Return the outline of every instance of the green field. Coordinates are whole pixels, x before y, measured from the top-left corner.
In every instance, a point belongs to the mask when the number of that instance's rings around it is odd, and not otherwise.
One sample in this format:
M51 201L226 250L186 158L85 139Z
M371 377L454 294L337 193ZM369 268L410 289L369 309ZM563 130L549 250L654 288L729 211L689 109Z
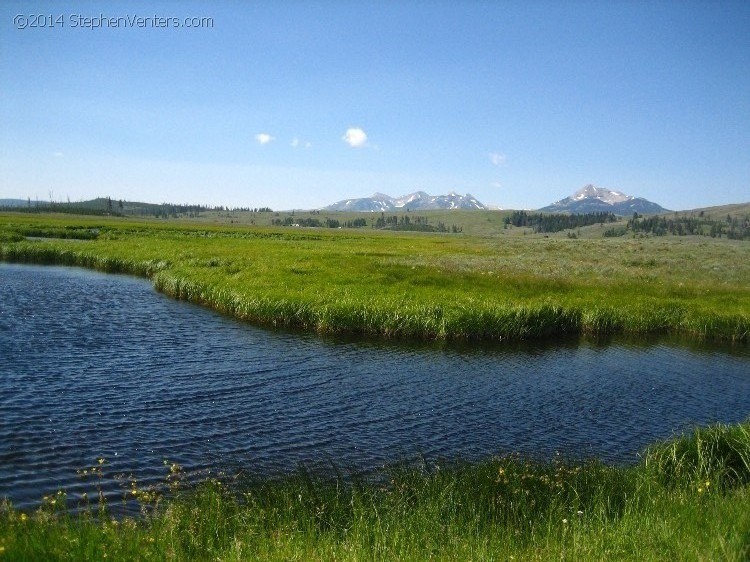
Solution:
M349 333L388 338L494 341L621 333L642 336L673 333L692 338L747 342L750 325L750 242L702 236L602 236L607 224L584 227L572 238L565 232L547 236L505 226L502 212L452 214L464 232L443 234L350 229L259 226L256 212L233 216L217 213L186 219L147 219L19 213L0 214L0 260L73 265L149 277L159 291L257 324L331 333ZM750 423L699 429L694 435L653 446L635 467L608 466L598 462L538 461L512 456L478 462L389 468L369 479L300 473L276 480L211 481L180 489L177 466L167 467L168 496L134 488L124 492L143 509L140 518L114 518L94 490L78 515L70 512L64 493L45 499L41 509L22 513L7 503L0 506L0 560L550 560L748 560L750 552Z
M466 230L477 230L498 211L456 214L456 221L467 224L462 235L353 229L274 227L228 224L207 224L207 217L190 220L140 219L4 213L0 217L0 260L78 265L109 271L148 276L160 291L260 325L295 328L326 333L352 333L378 337L447 340L513 340L583 334L623 334L648 335L672 333L693 337L747 342L750 329L750 243L702 236L633 237L601 238L600 231L608 225L585 227L577 239L543 235L467 235ZM502 231L502 214L490 221Z
M613 467L596 462L572 463L560 458L546 463L512 456L471 464L459 463L386 469L373 480L338 477L317 477L303 471L279 480L245 480L227 487L221 480L208 481L195 488L180 489L176 466L166 467L172 493L166 497L134 487L125 494L137 498L143 512L137 517L113 518L94 490L78 515L70 511L63 493L45 499L43 506L30 513L0 503L0 560L303 560L711 560L744 561L750 556L750 421L741 424L703 428L688 436L652 446L635 467Z

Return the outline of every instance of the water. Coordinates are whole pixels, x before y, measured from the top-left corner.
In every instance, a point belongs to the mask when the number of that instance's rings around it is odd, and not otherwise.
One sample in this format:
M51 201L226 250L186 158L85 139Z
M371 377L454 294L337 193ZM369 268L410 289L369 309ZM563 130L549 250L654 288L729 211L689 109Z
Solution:
M18 506L33 506L44 495L64 487L73 497L96 486L118 495L132 475L142 487L165 481L165 460L178 463L190 474L203 475L243 468L256 473L271 474L333 462L343 470L368 471L387 463L416 457L473 459L510 452L595 456L611 462L633 462L644 445L699 424L742 421L750 414L750 352L745 348L689 348L665 344L589 343L503 347L402 345L332 339L258 329L156 293L148 281L69 268L0 264L0 497L7 496ZM99 458L107 459L101 477L82 477L75 471L96 465Z

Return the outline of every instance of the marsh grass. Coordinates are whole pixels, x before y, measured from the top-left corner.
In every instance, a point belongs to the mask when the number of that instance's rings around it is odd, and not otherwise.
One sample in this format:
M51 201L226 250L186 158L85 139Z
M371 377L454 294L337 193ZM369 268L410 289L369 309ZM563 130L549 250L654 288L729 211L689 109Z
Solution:
M697 338L747 342L750 326L750 243L724 240L631 239L575 240L529 237L506 239L455 237L432 234L224 227L96 218L0 216L0 259L7 261L72 265L150 277L158 291L258 324L302 329L324 333L354 333L381 337L447 340L520 340L572 334L682 334ZM17 240L27 231L61 235L96 232L96 237L71 243L69 239Z
M729 426L719 425L696 429L694 433L663 444L658 444L648 449L644 456L644 463L662 483L672 486L689 486L707 492L711 488L725 490L750 484L750 423Z
M169 497L142 496L141 502L150 502L139 517L113 518L100 506L74 514L49 501L32 513L17 511L6 502L0 508L0 557L10 560L330 560L522 559L745 560L750 553L750 470L746 462L750 454L750 421L735 425L717 425L650 447L636 466L609 466L596 461L572 461L557 457L546 462L513 455L474 462L413 463L391 466L368 478L336 473L321 475L303 469L278 479L246 477L229 486L215 479L185 488L173 487Z

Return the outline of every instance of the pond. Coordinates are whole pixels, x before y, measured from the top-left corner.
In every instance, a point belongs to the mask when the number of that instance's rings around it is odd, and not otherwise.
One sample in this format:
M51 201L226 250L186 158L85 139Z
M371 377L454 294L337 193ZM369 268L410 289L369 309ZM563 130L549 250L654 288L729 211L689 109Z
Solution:
M181 465L187 474L199 476L241 468L255 474L275 474L294 470L300 465L366 472L392 462L411 459L474 459L516 451L545 457L558 453L580 457L595 456L609 462L634 462L644 446L699 424L743 421L750 413L750 353L747 347L689 345L666 342L636 343L624 341L487 346L383 343L259 329L155 292L147 280L70 268L0 264L0 493L19 507L35 506L43 496L64 487L72 498L96 485L113 494L121 492L131 476L143 487L165 481L165 461ZM98 459L106 459L101 477L83 477L76 471L98 465Z

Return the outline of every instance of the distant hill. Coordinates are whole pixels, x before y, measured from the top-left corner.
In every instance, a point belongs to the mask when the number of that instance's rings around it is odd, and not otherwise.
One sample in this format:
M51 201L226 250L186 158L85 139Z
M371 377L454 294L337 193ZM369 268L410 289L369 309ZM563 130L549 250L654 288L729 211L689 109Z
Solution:
M29 202L25 199L9 199L0 199L0 207L15 207L28 206Z
M377 193L368 198L349 199L343 200L323 208L322 210L335 211L380 212L403 210L417 211L428 210L465 209L486 209L488 208L470 194L462 195L452 192L445 195L432 196L423 191L419 191L411 194L395 198L385 194Z
M538 210L544 212L590 213L595 212L610 212L616 215L626 216L634 213L645 214L657 214L669 211L655 203L642 198L630 196L617 191L596 187L589 184L568 197Z
M730 216L731 217L750 217L750 202L746 202L744 203L730 204L679 211L679 214L687 216L696 215L712 217Z
M193 217L207 211L225 209L221 207L211 207L200 205L178 204L165 203L157 204L117 200L107 197L100 197L88 201L68 202L54 202L40 200L0 199L0 210L8 210L16 212L42 213L58 213L92 215L132 216L181 217L185 216ZM267 207L255 211L271 211Z

